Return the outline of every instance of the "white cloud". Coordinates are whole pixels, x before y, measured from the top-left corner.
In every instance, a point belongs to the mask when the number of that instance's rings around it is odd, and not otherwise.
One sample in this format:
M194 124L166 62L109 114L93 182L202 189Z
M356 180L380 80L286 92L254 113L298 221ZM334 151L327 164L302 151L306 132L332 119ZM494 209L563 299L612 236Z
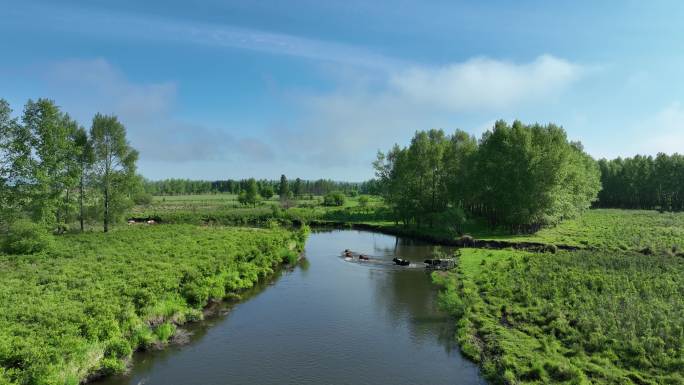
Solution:
M435 128L453 129L462 128L479 135L486 129L480 123L469 127L456 126L462 124L461 115L477 116L478 122L492 122L497 119L512 115L513 110L534 103L546 104L551 97L560 95L583 75L583 66L548 55L543 55L528 63L519 64L491 59L478 58L437 68L417 67L388 72L379 84L352 80L347 76L339 87L332 93L308 95L299 98L304 118L296 124L297 129L273 132L291 147L302 150L299 157L324 166L362 164L368 165L378 149L385 150L397 140L407 141L414 131Z
M427 68L417 67L394 74L391 78L391 86L406 97L418 103L428 104L451 110L478 109L489 109L507 107L529 101L556 95L581 76L583 67L550 55L542 55L532 62L520 64L483 58L477 58L439 68Z

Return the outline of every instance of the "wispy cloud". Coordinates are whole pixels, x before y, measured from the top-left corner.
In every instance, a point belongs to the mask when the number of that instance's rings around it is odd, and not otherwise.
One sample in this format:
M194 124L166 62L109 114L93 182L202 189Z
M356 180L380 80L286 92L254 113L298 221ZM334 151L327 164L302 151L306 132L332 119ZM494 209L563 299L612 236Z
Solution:
M672 103L657 113L655 117L645 124L640 131L644 132L645 127L648 133L648 137L645 141L646 149L652 153L664 152L667 153L684 153L684 106L678 101Z
M172 114L176 101L177 88L173 82L157 83L138 83L130 81L121 71L102 58L95 59L71 59L55 63L48 69L46 78L52 90L51 95L69 112L74 114L77 119L87 126L93 115L98 112L117 115L128 129L128 136L132 143L141 153L141 160L148 161L183 162L203 160L268 160L272 158L268 145L257 138L235 136L223 127L213 128L197 123L190 123L177 118Z
M480 125L472 127L458 127L460 114L478 115L483 122L513 115L513 111L531 104L541 105L562 94L584 74L584 66L549 55L543 55L527 63L515 63L484 58L477 58L441 67L416 66L388 72L380 83L350 82L348 78L332 93L306 95L299 98L303 118L289 130L278 129L274 134L291 148L300 149L294 157L323 166L369 164L377 149L387 149L396 139L407 140L415 130L434 128L454 129L459 128L467 129L474 134L481 134L485 129Z
M212 24L178 19L164 18L147 15L143 16L117 12L106 12L82 8L69 8L68 6L32 5L17 3L15 7L9 7L6 22L20 24L30 21L32 25L39 25L43 28L55 28L80 33L88 30L88 34L117 39L133 39L139 41L169 41L178 43L250 50L270 54L287 55L309 59L333 62L369 68L390 68L402 65L404 61L378 54L364 47L286 34L222 24Z

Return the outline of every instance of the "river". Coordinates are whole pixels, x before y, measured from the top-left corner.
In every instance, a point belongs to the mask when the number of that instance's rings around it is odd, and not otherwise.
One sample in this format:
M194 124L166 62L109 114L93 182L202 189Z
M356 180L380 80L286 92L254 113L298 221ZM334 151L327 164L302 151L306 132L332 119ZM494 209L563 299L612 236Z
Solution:
M192 335L189 345L171 346L164 350L135 354L130 374L107 378L96 383L102 385L150 385L299 384L486 384L479 376L476 365L462 358L454 341L453 321L435 308L436 291L422 265L422 261L430 254L432 247L424 243L371 232L347 230L313 232L307 240L304 263L291 271L284 271L245 301L226 309L222 314L188 327ZM339 253L346 248L372 255L371 263L346 261ZM395 267L390 262L395 255L418 263L416 267Z

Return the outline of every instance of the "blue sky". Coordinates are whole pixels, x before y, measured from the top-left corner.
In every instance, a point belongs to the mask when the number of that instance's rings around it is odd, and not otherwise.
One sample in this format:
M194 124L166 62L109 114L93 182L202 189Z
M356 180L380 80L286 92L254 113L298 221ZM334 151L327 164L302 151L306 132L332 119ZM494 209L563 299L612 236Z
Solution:
M596 158L684 151L684 3L676 1L488 1L214 1L53 1L1 0L0 97L7 99L19 115L27 98L50 97L87 127L96 112L117 114L128 128L130 141L141 153L139 171L148 178L182 177L208 179L255 177L276 178L282 173L295 177L360 181L372 177L371 163L377 150L408 142L414 131L428 128L462 129L479 136L498 119L560 124Z

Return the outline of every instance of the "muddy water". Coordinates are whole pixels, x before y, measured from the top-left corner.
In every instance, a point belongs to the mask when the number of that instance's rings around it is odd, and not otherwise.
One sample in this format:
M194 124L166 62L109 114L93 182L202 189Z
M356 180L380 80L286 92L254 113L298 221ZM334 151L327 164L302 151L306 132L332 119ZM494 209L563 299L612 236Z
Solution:
M284 272L271 283L247 300L230 308L223 314L191 327L192 336L189 344L160 351L135 354L131 374L105 379L97 384L118 385L157 384L161 385L286 384L484 384L475 365L461 357L454 342L452 322L435 308L435 289L420 264L431 252L432 247L423 243L375 233L350 230L311 233L306 246L307 262L293 270ZM339 253L346 248L371 255L374 263L347 262ZM394 267L390 262L394 256L418 262L415 268Z

